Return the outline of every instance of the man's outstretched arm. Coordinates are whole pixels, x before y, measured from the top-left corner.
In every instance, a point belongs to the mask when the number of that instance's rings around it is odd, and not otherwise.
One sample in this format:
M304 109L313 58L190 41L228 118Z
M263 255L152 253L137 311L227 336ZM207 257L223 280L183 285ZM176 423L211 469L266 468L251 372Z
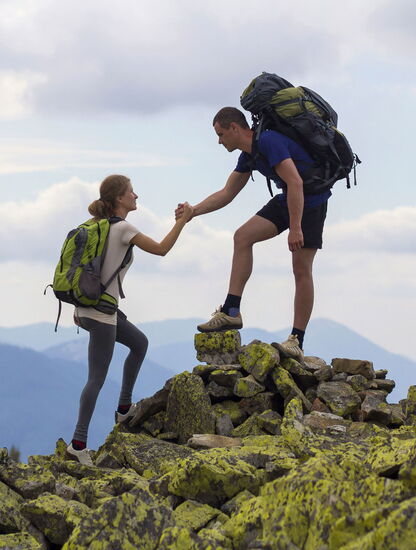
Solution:
M292 159L288 158L279 163L275 168L276 173L287 184L287 199L290 221L288 240L289 250L293 252L301 248L304 243L303 233L301 227L301 223L304 205L303 181Z
M231 202L246 184L249 178L250 174L233 171L228 178L224 188L210 195L193 207L193 217L205 214L222 208ZM176 218L181 217L183 209L181 204L179 204L175 212Z

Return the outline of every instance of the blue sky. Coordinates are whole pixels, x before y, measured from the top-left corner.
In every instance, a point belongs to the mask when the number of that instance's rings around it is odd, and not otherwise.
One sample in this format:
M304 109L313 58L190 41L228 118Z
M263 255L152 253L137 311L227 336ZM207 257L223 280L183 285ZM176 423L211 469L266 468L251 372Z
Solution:
M321 93L339 113L339 125L362 160L356 189L346 190L343 181L337 184L330 202L323 249L316 258L316 315L339 321L390 350L416 359L413 343L416 303L415 263L416 255L416 216L413 149L416 105L415 57L416 4L404 0L352 1L346 4L324 0L280 6L276 1L188 1L150 3L135 0L72 2L5 0L0 4L0 170L1 198L0 283L3 289L4 327L53 320L56 312L55 299L43 296L43 287L50 281L65 232L87 217L86 205L96 196L98 183L111 172L131 176L142 207L128 218L138 229L160 239L173 223L172 211L178 201L199 202L204 196L222 187L238 156L218 146L211 118L222 105L238 105L240 94L252 77L264 70L280 74L296 85L303 84ZM227 208L192 221L174 250L162 260L137 251L135 264L126 280L126 311L134 322L183 317L208 317L225 296L231 259L233 231L269 200L265 181L259 174ZM291 325L293 284L286 235L255 248L255 269L244 296L243 312L246 325L277 329ZM65 309L63 324L70 324L70 308Z

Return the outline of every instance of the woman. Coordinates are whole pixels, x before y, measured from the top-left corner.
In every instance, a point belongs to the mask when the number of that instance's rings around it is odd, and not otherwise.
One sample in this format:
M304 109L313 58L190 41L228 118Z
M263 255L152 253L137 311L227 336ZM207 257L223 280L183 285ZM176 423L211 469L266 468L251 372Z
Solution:
M88 355L89 370L87 382L81 394L78 420L72 440L67 449L67 458L78 460L81 464L93 465L86 445L89 425L95 406L98 395L106 377L116 340L131 349L125 361L122 384L116 416L116 422L126 422L134 416L135 406L132 402L132 392L140 368L146 354L148 343L146 336L128 320L120 310L113 314L102 313L93 307L75 307L74 320L77 325L88 331L90 335ZM186 202L184 215L176 221L175 225L160 243L141 233L132 225L125 220L129 212L137 209L136 201L138 197L133 190L131 182L127 177L119 175L110 175L102 182L100 188L100 198L91 203L88 209L94 219L112 218L117 217L118 221L110 226L106 251L101 271L102 280L108 280L121 264L130 246L135 245L146 252L163 256L173 247L183 228L192 216L192 208ZM132 262L132 258L105 291L118 300L123 279Z

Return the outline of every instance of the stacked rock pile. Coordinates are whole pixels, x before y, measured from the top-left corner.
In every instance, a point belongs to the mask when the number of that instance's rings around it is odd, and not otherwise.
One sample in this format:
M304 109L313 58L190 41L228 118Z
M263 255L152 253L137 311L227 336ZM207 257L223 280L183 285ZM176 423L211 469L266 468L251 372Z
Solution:
M81 550L148 550L410 550L416 547L416 386L410 387L407 399L395 405L386 402L395 382L386 378L387 371L376 371L368 360L333 359L329 365L317 357L307 357L301 362L280 356L276 346L256 341L242 347L238 331L195 335L195 345L200 363L191 372L184 372L170 379L158 393L137 403L137 411L129 426L116 426L93 457L94 468L65 460L65 441L58 441L55 455L30 457L27 465L11 461L6 449L0 450L0 549L30 550L48 549Z

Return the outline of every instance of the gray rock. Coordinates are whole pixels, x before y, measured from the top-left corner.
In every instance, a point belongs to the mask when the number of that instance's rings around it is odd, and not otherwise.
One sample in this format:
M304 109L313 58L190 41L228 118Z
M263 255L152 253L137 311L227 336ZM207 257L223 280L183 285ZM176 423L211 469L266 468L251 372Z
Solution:
M324 382L319 385L317 390L317 394L320 399L325 402L325 403L333 413L342 416L346 416L352 413L358 409L361 403L361 399L351 387L350 385L345 382L338 382Z
M375 375L373 366L372 362L365 360L358 360L342 358L334 358L331 363L334 373L346 372L351 375L360 374L370 380L374 379Z
M224 415L219 415L216 419L216 433L219 435L227 436L231 436L232 431L234 428L232 421L229 415L227 414L222 414Z
M321 367L317 370L314 373L315 378L320 382L326 382L331 380L333 375L332 372L332 368L328 365L326 365Z

